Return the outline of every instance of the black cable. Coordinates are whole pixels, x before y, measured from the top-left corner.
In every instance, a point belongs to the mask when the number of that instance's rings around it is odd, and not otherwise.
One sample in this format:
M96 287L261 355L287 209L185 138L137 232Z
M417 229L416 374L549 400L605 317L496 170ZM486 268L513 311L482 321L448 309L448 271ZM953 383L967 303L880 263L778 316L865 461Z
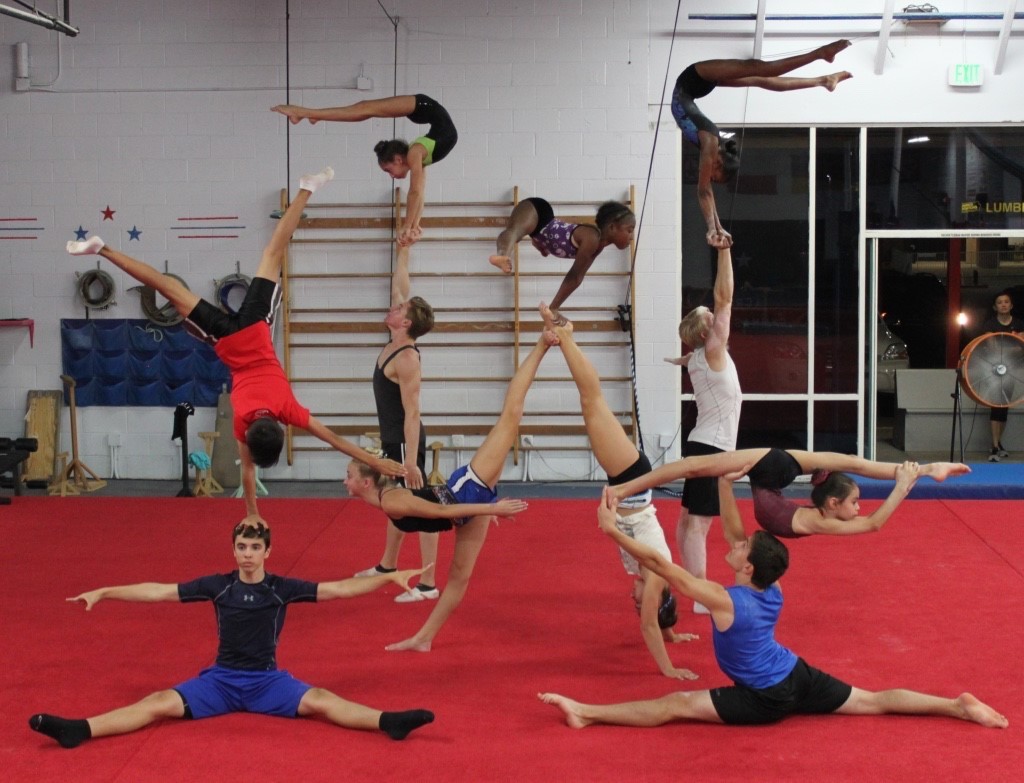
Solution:
M285 24L285 60L286 96L285 103L290 105L290 0L286 0L285 9L286 13ZM290 117L286 123L286 191L288 195L287 203L291 203L291 195L290 134L291 124Z

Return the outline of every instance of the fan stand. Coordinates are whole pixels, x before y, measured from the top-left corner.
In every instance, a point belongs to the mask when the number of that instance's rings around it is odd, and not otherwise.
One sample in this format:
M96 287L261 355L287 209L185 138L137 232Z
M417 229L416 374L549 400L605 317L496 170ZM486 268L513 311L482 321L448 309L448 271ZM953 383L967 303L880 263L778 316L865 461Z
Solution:
M70 425L72 445L71 463L67 462L66 452L60 455L61 469L56 480L49 485L48 494L64 497L68 494L78 494L82 491L89 492L105 487L107 482L101 478L79 459L76 396L75 391L76 381L68 375L60 375L68 390ZM73 479L73 484L68 483Z
M959 461L964 462L963 426L961 388L963 376L962 371L962 360L959 360L956 368L953 391L951 395L953 402L949 461L954 462L954 453L957 433L959 427Z

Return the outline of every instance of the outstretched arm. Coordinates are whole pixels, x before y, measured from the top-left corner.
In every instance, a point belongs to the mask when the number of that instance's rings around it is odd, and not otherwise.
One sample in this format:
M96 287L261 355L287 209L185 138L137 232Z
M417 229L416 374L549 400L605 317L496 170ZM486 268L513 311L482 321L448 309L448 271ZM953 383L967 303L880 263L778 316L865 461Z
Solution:
M385 493L382 497L381 508L391 519L398 519L405 517L417 517L427 519L453 519L490 515L503 517L514 516L527 508L528 504L523 500L507 498L494 503L458 503L448 504L434 503L418 497L407 491L398 490Z
M714 289L714 307L712 328L705 341L706 355L710 368L715 371L724 370L730 332L732 302L734 290L734 279L731 255L731 250L727 247L719 247L718 252L717 274Z
M407 592L411 591L408 584L410 579L423 573L429 565L423 568L397 571L366 577L355 577L329 582L320 582L317 587L317 602L344 598L352 598L373 592L388 584L396 584Z
M375 457L350 441L337 435L313 416L310 416L306 429L313 435L330 445L338 451L365 463L381 474L394 477L405 475L405 467L393 460Z
M152 602L179 601L178 584L156 583L138 583L138 584L100 588L65 599L69 602L83 602L87 611L100 601L109 599L136 602Z
M641 566L658 575L684 595L704 605L715 615L716 623L719 623L719 613L732 611L732 600L721 585L694 576L679 566L668 561L654 549L631 538L620 531L615 524L615 510L619 502L606 486L598 510L599 527L621 548L633 556Z
M720 510L723 531L727 543L731 546L746 539L745 530L733 489L733 478L721 477L718 481L718 486Z
M896 484L888 497L878 509L868 516L858 516L846 521L824 517L815 509L801 509L794 515L793 522L794 531L804 533L832 535L849 535L879 531L901 503L909 494L920 474L920 466L915 462L908 461L896 467Z
M254 463L247 445L244 441L236 440L238 447L241 469L241 481L247 516L259 515L256 498L257 492L256 472Z
M601 249L597 232L589 226L580 226L575 230L580 232L581 238L574 262L562 282L555 296L549 303L550 309L557 310L564 301L582 284L587 273Z
M419 240L422 234L420 223L424 207L425 189L425 171L423 163L426 150L419 144L412 144L406 157L409 168L409 188L407 200L405 219L398 237L398 243L402 246L409 246Z
M675 667L667 651L663 633L658 623L658 608L665 582L662 578L647 572L644 582L640 608L640 624L645 643L663 676L675 679L691 680L697 679L697 675L688 669Z
M698 176L697 193L698 204L706 223L706 238L709 245L718 246L724 240L731 241L731 237L722 226L717 212L712 183L713 175L718 166L719 156L719 141L717 136L707 131L700 130L698 134L700 145L700 155Z
M409 250L408 246L397 245L395 268L391 280L391 307L403 304L410 298L411 282L409 268Z

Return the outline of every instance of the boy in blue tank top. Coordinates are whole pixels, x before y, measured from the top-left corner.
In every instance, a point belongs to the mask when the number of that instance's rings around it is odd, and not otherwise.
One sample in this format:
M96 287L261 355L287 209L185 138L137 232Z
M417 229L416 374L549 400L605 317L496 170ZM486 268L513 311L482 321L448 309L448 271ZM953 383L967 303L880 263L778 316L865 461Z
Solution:
M713 626L714 650L719 666L735 684L709 690L675 692L657 699L605 705L584 704L554 693L537 694L542 701L560 708L570 728L582 728L595 723L651 727L678 720L688 720L743 725L773 723L793 714L835 714L858 715L905 714L946 716L974 722L989 728L1007 728L1008 719L967 692L956 698L945 698L902 689L873 692L853 687L813 667L774 639L774 632L782 606L782 593L777 581L788 568L788 551L783 543L763 529L732 543L725 560L735 571L736 584L730 587L695 577L649 548L620 533L615 524L616 498L607 486L597 513L601 529L646 568L664 578L674 589L709 608ZM736 531L739 513L730 487L735 474L720 481L720 502L724 529Z

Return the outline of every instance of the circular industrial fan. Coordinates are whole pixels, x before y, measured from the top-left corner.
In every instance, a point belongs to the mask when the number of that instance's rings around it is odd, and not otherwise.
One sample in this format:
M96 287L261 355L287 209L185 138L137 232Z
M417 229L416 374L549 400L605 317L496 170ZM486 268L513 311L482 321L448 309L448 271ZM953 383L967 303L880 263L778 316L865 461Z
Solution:
M1024 403L1024 337L1009 332L993 332L978 337L970 342L963 350L960 359L960 378L963 389L970 398L982 405L994 408L1008 408Z

